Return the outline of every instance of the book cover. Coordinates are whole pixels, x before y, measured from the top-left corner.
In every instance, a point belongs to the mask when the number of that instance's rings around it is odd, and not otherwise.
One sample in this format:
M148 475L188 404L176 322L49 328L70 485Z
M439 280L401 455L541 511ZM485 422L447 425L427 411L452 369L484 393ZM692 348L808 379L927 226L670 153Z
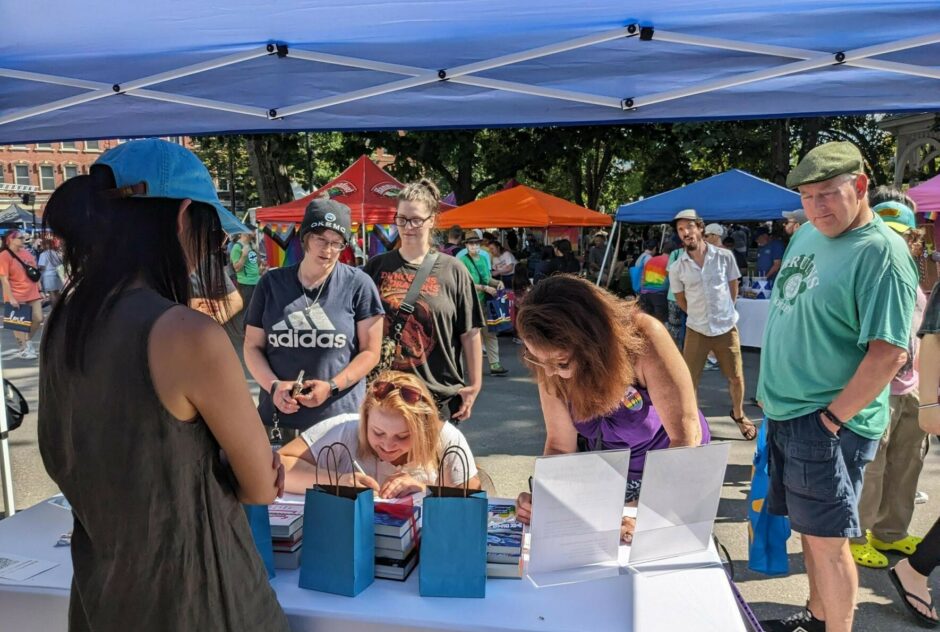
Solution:
M404 551L408 550L413 546L414 540L413 530L409 529L401 537L395 536L375 535L375 547L385 549L392 549Z
M413 546L406 550L391 549L387 548L382 548L377 545L374 550L376 558L386 558L396 560L404 560L417 548Z
M377 510L374 514L375 534L380 535L396 537L401 537L412 528L412 517L401 517L382 512ZM411 507L412 514L416 523L420 511L420 507Z
M296 551L290 552L284 552L274 551L274 561L275 569L286 570L293 570L298 569L300 565L301 550L299 547Z
M376 557L375 564L375 578L392 579L403 581L408 577L416 565L418 556L418 552L414 548L405 559L400 560L382 557Z
M510 554L517 555L521 553L522 545L522 534L492 533L487 533L487 554L491 553Z
M303 524L304 505L281 503L274 503L269 506L269 518L271 529L272 537L283 538L291 536L301 528Z
M493 563L487 562L487 577L493 578L522 579L522 569L520 564L505 564Z

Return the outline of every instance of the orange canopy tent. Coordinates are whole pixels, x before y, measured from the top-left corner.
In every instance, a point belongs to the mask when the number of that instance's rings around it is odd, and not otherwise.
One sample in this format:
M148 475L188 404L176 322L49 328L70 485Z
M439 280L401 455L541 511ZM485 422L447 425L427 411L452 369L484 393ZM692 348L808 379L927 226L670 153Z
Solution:
M256 217L259 224L299 224L302 220L307 204L313 199L324 193L328 193L331 198L350 207L353 225L391 224L394 220L398 194L404 185L375 164L368 156L363 155L337 177L319 189L302 198L276 206L261 208L256 211Z
M523 185L518 185L443 213L437 218L436 227L447 228L457 225L463 228L504 228L561 226L582 227L592 227L611 226L612 218L608 215L587 209L570 202Z

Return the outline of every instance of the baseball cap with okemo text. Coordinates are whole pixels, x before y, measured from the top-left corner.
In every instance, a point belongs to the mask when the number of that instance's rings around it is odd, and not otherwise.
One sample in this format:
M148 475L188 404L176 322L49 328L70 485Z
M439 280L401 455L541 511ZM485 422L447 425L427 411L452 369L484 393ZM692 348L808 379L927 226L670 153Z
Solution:
M249 232L246 226L240 222L219 200L214 183L206 167L193 153L181 145L158 139L144 139L125 142L105 152L94 164L107 166L111 169L118 190L126 197L144 197L182 200L187 199L207 204L215 208L224 231L229 235Z

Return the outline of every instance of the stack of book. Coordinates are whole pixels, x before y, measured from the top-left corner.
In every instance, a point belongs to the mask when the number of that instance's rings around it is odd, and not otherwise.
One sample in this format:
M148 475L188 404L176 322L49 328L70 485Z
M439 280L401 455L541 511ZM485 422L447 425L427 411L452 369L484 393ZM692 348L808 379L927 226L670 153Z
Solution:
M407 504L377 502L375 506L374 520L375 528L375 577L403 581L407 578L416 565L418 557L421 507Z
M513 499L499 498L489 498L488 503L487 549L487 576L497 578L509 578L520 579L523 574L523 565L522 554L525 526L516 520L515 503Z
M273 547L275 569L291 570L299 568L301 552L303 531L304 505L295 503L283 503L275 502L269 506L269 516Z

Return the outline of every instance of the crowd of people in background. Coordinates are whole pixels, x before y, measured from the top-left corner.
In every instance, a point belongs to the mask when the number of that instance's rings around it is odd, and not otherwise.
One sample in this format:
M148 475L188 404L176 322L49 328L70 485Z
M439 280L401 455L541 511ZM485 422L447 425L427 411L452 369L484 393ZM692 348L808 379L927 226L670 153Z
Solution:
M625 504L637 501L648 450L708 443L712 433L696 397L702 372L713 362L727 380L731 416L745 440L754 440L758 429L744 412L745 381L735 305L745 276L776 287L762 352L758 396L768 424L772 512L787 515L802 538L809 584L807 608L786 619L763 623L765 631L850 630L858 581L855 565L886 567L883 550L914 555L889 571L906 607L924 624L937 621L925 578L940 562L940 521L923 540L907 533L926 432L940 432L936 403L938 388L937 289L928 304L916 289L924 239L913 219L913 202L891 189L870 192L858 149L834 142L811 151L787 178L804 203L769 226L707 224L694 208L679 211L668 230L615 244L606 231L595 232L584 245L523 231L437 230L441 193L428 179L406 185L396 200L397 247L360 263L349 207L323 196L309 202L300 226L301 262L268 270L253 226L242 225L220 205L207 170L193 154L178 145L152 139L127 142L103 155L89 173L60 185L47 207L47 226L69 246L62 252L49 240L37 258L17 231L5 235L0 267L5 303L28 306L37 332L44 293L54 302L41 352L39 439L44 464L75 510L71 626L86 630L101 621L137 622L141 613L177 630L203 627L210 621L250 620L271 631L288 628L256 553L240 544L252 538L238 503L268 504L285 489L302 490L326 477L317 449L338 440L349 448L351 458L333 465L344 482L370 487L383 498L414 493L438 481L438 462L450 445L465 450L469 466L459 470L453 455L439 468L446 484L484 485L459 424L471 418L485 375L504 376L491 302L514 303L511 334L537 384L547 436L545 455L630 447L631 459ZM149 197L136 184L169 173L164 198ZM31 331L17 333L22 358L35 358ZM232 342L261 392L255 406ZM532 497L524 492L516 499L520 520L531 516ZM119 560L101 553L117 546L133 552ZM135 419L135 433L113 432L128 419ZM625 518L620 537L629 542L634 524ZM162 547L164 564L153 568L154 547ZM121 526L112 520L116 506L123 506ZM231 593L219 601L214 585ZM149 545L135 536L147 529Z

